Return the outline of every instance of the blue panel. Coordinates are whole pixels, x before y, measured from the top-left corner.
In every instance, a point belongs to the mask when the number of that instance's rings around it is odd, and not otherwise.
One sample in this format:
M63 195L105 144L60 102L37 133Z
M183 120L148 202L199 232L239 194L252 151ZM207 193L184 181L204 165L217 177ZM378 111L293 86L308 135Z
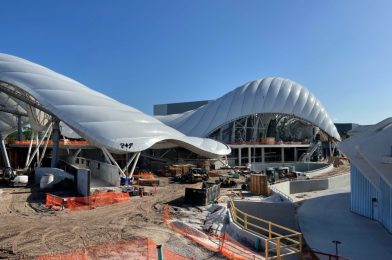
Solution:
M375 199L380 202L380 193L378 191L357 168L353 165L351 165L351 210L354 212L369 218L380 220L381 218L380 214L373 216L373 209L372 204L373 204L372 200ZM381 208L379 203L380 211Z
M391 232L392 232L392 213L391 211L392 207L391 202L392 204L391 196L392 198L392 190L390 186L381 178L380 179L380 186L382 198L382 212L381 221L386 228Z

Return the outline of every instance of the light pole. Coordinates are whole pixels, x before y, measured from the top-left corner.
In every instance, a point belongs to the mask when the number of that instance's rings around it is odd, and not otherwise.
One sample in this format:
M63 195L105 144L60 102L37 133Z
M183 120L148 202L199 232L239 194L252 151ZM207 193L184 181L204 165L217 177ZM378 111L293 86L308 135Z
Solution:
M342 243L341 241L334 240L331 242L335 244L336 257L337 255L338 257L338 245Z

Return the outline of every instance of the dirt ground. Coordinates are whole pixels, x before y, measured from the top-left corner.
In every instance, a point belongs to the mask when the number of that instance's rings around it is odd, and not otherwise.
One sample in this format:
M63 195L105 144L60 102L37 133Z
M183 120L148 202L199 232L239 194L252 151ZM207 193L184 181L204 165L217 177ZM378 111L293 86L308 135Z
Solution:
M157 192L153 196L137 197L132 197L129 202L112 205L89 210L71 212L67 210L59 211L49 211L39 204L44 202L45 193L26 188L12 188L4 185L0 187L3 192L0 195L0 259L31 259L38 255L59 252L66 252L74 249L102 243L113 243L117 241L128 240L140 236L147 237L179 254L197 259L225 259L215 253L198 246L186 238L168 229L163 223L163 204L172 202L178 203L184 195L186 186L193 186L189 185L175 183L169 184L168 178L159 178L161 183ZM153 190L147 186L146 190Z

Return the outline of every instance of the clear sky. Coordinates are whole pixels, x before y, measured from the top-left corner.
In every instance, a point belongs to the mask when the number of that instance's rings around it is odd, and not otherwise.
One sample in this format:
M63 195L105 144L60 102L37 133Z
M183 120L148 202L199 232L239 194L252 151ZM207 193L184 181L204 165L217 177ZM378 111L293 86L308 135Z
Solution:
M95 0L91 1L32 1L2 0L0 4L0 52L16 55L40 64L66 75L90 87L152 115L152 104L200 100L217 98L246 82L268 76L279 76L291 79L305 86L318 97L336 122L375 123L392 115L392 1L358 0L313 1L275 0L271 1L229 0L214 1L210 0L114 1Z

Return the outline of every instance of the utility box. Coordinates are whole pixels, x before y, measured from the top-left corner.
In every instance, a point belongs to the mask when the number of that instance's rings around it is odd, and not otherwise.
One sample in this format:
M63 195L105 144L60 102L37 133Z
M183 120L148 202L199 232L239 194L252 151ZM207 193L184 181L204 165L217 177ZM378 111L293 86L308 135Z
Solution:
M267 196L269 192L268 191L268 179L267 175L259 174L251 174L250 179L250 190L252 194L257 195L262 195Z

